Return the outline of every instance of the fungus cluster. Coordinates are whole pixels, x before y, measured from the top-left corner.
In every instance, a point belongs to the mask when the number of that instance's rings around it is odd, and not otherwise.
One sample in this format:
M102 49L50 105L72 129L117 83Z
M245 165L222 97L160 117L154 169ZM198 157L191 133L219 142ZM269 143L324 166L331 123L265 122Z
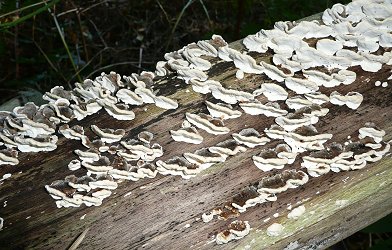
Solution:
M69 170L74 171L83 167L86 171L86 175L80 177L68 176L63 180L54 181L51 185L46 186L47 191L51 194L53 198L58 199L56 203L58 207L80 206L81 204L98 206L102 204L102 200L110 195L112 190L118 187L117 181L126 180L136 181L145 178L154 178L158 172L155 165L151 163L157 158L163 155L163 149L159 144L155 143L151 144L153 137L152 133L145 131L138 134L136 139L122 139L125 135L125 131L121 129L101 129L95 125L91 125L91 130L100 138L91 140L84 134L84 129L77 125L71 128L66 125L60 130L67 138L81 140L87 150L75 150L75 154L80 158L71 160L68 165ZM81 195L99 198L95 203L83 202L87 199L91 200L92 198L81 197ZM78 190L62 195L55 195L71 188ZM95 195L95 191L100 191L96 194Z
M277 200L276 194L284 192L290 189L296 188L307 183L310 177L303 171L291 170L284 170L283 172L265 177L259 182L244 188L237 194L232 197L230 201L219 207L215 208L210 212L202 214L202 218L205 223L210 222L216 215L219 220L226 220L239 217L243 213L249 208L267 202L273 202Z
M139 75L133 73L130 77L124 76L122 81L118 74L112 72L108 74L103 73L94 80L87 79L82 83L77 83L73 90L69 91L60 86L55 87L43 95L43 99L49 102L38 107L33 103L28 103L21 107L15 107L12 112L0 111L0 127L1 165L10 164L17 164L17 151L28 153L33 152L52 151L56 149L58 138L55 134L56 130L65 137L69 139L80 140L88 147L95 143L86 140L82 126L76 125L70 128L67 123L75 119L79 121L90 115L95 114L103 108L114 118L118 120L134 120L135 115L130 106L137 106L146 103L153 103L159 107L166 109L175 109L179 105L173 100L164 96L156 96L151 89L155 75L153 72L143 72ZM121 129L113 130L92 125L91 129L100 137L100 141L111 143L120 140L126 131Z
M229 242L233 240L237 240L242 238L249 234L250 228L248 221L239 221L237 220L230 223L227 229L217 234L216 239L217 244L224 244Z
M239 188L240 192L223 205L203 214L202 219L207 223L215 217L225 220L237 218L248 209L262 203L275 202L280 193L305 185L311 177L318 177L331 171L336 172L361 169L368 163L380 160L390 149L390 144L383 142L385 131L368 122L346 142L333 142L333 134L320 132L319 121L325 119L334 105L356 110L364 100L362 93L337 91L332 88L356 84L358 74L364 71L376 73L385 65L392 65L392 54L387 48L392 47L391 24L392 3L387 0L356 0L346 6L338 4L323 12L322 21L277 22L272 30L263 30L242 40L245 48L238 50L231 48L221 36L213 35L212 39L190 44L177 51L164 54L165 60L157 63L155 72L144 72L121 77L117 73L102 74L93 80L88 79L71 90L56 86L42 97L49 102L39 107L31 102L10 112L0 112L0 165L17 165L19 153L54 151L57 146L58 136L79 141L84 148L73 150L77 157L68 163L68 171L85 172L83 176L69 175L44 187L55 200L57 207L99 206L123 180L137 181L146 178L155 178L158 174L180 176L184 179L194 178L205 169L251 150L254 167L269 174L255 183ZM193 91L203 95L208 113L197 111L183 113L185 119L180 127L171 126L167 132L176 143L188 143L200 145L198 149L174 156L166 160L159 159L164 155L163 146L153 142L154 135L146 130L138 134L123 128L107 128L97 123L83 127L79 121L102 110L116 120L131 121L136 117L142 105L153 105L165 109L176 109L179 105L174 99L159 95L155 88L158 81L165 78L177 78L183 80ZM209 77L208 72L215 63L227 63L236 68L235 82L245 81L251 75L261 75L266 79L256 89L244 90ZM227 229L217 234L215 238L217 244L222 244L245 237L251 228L247 221L234 220L228 224ZM247 127L233 128L230 122L239 124L247 114L261 119L272 119L274 123L260 131ZM285 228L276 223L267 228L267 235L278 236ZM222 138L218 143L208 147L202 143L213 137ZM303 208L293 211L289 216L296 219ZM203 130L206 135L201 135L198 130ZM260 57L272 59L260 61ZM361 69L354 71L355 66ZM388 82L390 78L382 80Z

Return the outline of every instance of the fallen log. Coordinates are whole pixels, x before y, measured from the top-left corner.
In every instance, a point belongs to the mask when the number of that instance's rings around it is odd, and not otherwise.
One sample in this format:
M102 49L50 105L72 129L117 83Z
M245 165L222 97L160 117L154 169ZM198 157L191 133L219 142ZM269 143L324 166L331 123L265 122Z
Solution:
M361 61L351 60L346 69L356 75L351 83L325 81L336 86L324 86L319 78L317 83L300 82L311 79L310 69L330 76L341 71L342 64L318 65L296 70L286 62L272 63L274 54L305 51L301 46L315 47L319 40L330 35L314 36L305 34L301 40L307 43L294 48L268 44L265 52L253 52L240 41L229 45L230 50L219 37L190 46L181 51L167 55L167 60L154 74L134 75L133 80L121 79L115 74L106 75L80 85L72 94L85 100L85 104L98 103L100 110L79 120L75 116L77 107L70 108L74 115L67 116L65 111L56 113L60 120L55 126L58 139L47 151L36 153L22 152L17 156L18 164L0 166L0 176L4 176L0 188L0 216L4 219L0 239L0 246L11 249L64 249L69 247L85 249L174 249L214 249L223 248L218 244L228 242L225 248L278 249L324 248L348 236L391 212L392 175L388 141L392 139L391 86L382 87L382 82L390 83L391 67L388 61L380 63L381 67L377 72L368 71L378 66L376 58L364 65L368 54L390 56L390 47L382 46L372 53L363 51ZM90 202L76 204L75 194L85 197L91 194L74 188L62 189L51 182L65 179L68 175L85 176L89 170L92 177L87 188L110 191L111 195L100 200L101 204ZM154 178L132 175L131 179L113 178L114 157L127 159L124 154L130 151L134 159L152 163L148 168L155 173ZM133 112L118 113L108 98L127 88L139 93L133 101L141 98L144 104L131 106ZM107 157L111 164L94 165L89 161L71 171L68 167L70 161L77 159L76 150L87 151L86 145L91 148L97 147L96 153ZM152 142L162 146L163 155L155 157L148 153L152 147L138 154L128 148L135 145L151 146L130 140L140 140L140 133L148 131L153 134ZM169 131L179 131L185 119L189 121L184 128L195 127L203 140L198 144L175 141ZM232 105L230 111L240 111L241 116L233 119L220 119L228 113L222 112L220 117L194 116L202 113L213 114L204 101L212 103L225 102ZM256 145L232 141L228 144L220 144L247 128L253 128L266 140ZM66 139L58 128L64 124L81 126L86 133L77 140ZM282 117L295 119L299 116L322 110L329 109L323 116L309 115L312 119L296 128ZM211 162L199 158L191 163L192 153L202 148L209 148L209 156L224 159ZM15 126L27 118L15 116L16 110L13 114L6 114L2 130ZM278 156L277 144L290 145L288 152L295 154L295 161L290 164L288 158ZM105 166L106 188L95 188L98 179L96 166ZM336 6L324 12L322 28L335 26L327 20L342 6ZM318 98L293 98L309 96L319 91L329 99L320 106L313 106ZM119 141L90 144L97 138L109 140L115 132L104 129L119 129ZM71 97L69 103L50 101L52 110L78 104ZM380 7L390 12L391 6L386 3L365 8L366 17L372 20L372 8ZM309 139L299 128L311 132L309 136L332 135L327 144L323 140ZM288 39L296 39L289 34L301 24L287 22L288 28L282 28ZM359 93L363 98L356 109L356 100L346 99L349 92ZM245 104L257 104L258 116L245 111ZM372 128L386 133L382 138L364 133ZM64 192L52 199L46 186ZM169 160L183 155L187 156L187 164ZM340 51L348 56L358 51L341 47ZM12 137L19 151L24 150L23 143ZM89 102L84 90L94 94L93 102ZM99 97L94 86L106 91ZM352 152L349 156L337 159L340 154ZM274 123L285 129L272 130ZM341 59L335 52L333 63ZM342 160L357 161L352 166ZM306 108L301 111L296 107L299 103ZM211 80L215 80L206 87L202 84ZM265 109L276 115L266 116ZM95 124L102 132L90 128ZM308 29L314 23L304 23ZM257 166L254 156L260 156ZM171 101L157 98L167 96ZM268 66L276 64L268 73ZM117 95L118 99L125 103L125 99ZM108 144L116 147L103 149ZM143 166L134 166L137 172ZM73 182L68 177L66 185ZM328 61L321 58L317 63ZM302 65L312 62L304 60ZM313 144L302 144L310 140ZM245 220L250 228L245 227Z

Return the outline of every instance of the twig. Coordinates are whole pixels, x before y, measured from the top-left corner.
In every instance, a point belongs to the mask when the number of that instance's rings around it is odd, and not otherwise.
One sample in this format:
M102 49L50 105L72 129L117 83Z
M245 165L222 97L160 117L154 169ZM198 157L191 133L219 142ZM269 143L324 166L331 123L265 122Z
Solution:
M167 13L161 4L159 0L156 0L157 3L160 8L163 12L168 23L171 28L171 23Z
M67 44L65 40L64 35L57 20L56 15L54 15L50 9L51 8L48 8L48 12L52 15L54 21L59 34L63 44L65 48L71 63L76 73L78 71L76 66L74 62L71 54ZM82 79L78 73L77 76L77 77L80 82L82 82Z
M41 7L34 11L26 15L20 17L13 21L4 23L0 23L0 29L6 29L16 25L25 21L45 11L56 4L56 3L61 0L54 0L49 3L46 1L41 2L45 4L45 6ZM18 12L19 10L20 9L16 10Z
M92 5L80 11L80 13L86 12L87 11L97 6L102 4L107 3L107 0L104 0L100 2Z
M69 80L68 82L69 82L76 76L92 63L93 60L99 56L106 50L112 49L114 48L107 47L105 48L104 48L95 54L88 62L73 75L72 76Z
M24 7L18 8L16 10L8 12L2 15L0 15L0 19L2 19L2 18L15 13L18 13L24 10L40 5L45 3L47 1L40 1L42 2L35 3Z
M78 12L80 14L85 12L99 5L103 4L107 2L107 0L104 0L104 1L94 4L84 9L80 9L76 8L65 11L60 13L55 16L59 17L73 12Z
M87 48L87 46L85 38L83 32L81 19L80 14L80 12L77 6L75 5L73 1L71 1L71 4L78 9L78 11L76 11L77 21L78 19L78 24L82 40L84 52L85 54L85 61L88 61L89 59Z
M178 25L178 24L182 17L185 11L194 1L195 0L188 0L187 4L184 6L179 15L171 31L169 38L165 47L165 50L166 52L173 38L174 33Z
M89 22L92 24L98 35L105 48L109 47L108 46L106 42L103 38L100 31L99 31L97 27L93 21L89 19Z
M67 82L67 80L63 74L57 69L50 59L42 49L39 45L34 39L33 37L33 42L40 52L44 57L53 70L63 78L63 80ZM70 88L71 90L72 88L72 87L68 82L68 84Z
M138 68L138 73L140 73L141 66L142 62L143 52L143 46L140 46L139 51L139 59L138 66L139 70Z
M15 79L19 79L19 69L20 71L19 64L19 52L18 48L19 42L18 36L19 38L19 29L18 25L15 25L15 30L14 45L15 63ZM19 9L19 0L17 0L15 3L16 10L17 9ZM19 11L15 13L19 16L20 11L19 13Z
M208 20L210 26L211 28L211 20L209 15L208 10L205 5L203 1L204 0L199 0L199 1L202 6Z
M69 250L76 250L77 248L81 243L85 237L87 233L89 230L89 228L86 228L76 239L68 249Z

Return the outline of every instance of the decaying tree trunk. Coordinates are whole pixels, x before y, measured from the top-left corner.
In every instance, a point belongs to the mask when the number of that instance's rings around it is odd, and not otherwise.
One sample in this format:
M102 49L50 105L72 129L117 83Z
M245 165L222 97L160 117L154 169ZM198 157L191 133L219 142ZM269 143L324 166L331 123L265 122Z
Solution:
M233 219L203 222L202 215L226 203L246 187L283 171L275 169L266 173L258 169L252 163L252 156L258 154L261 150L275 144L252 148L230 157L223 163L218 163L203 171L195 177L187 180L177 176L158 174L155 178L121 182L110 197L106 198L100 206L69 208L58 208L43 186L72 174L79 176L86 174L82 168L72 172L66 167L71 160L76 158L74 150L84 148L80 141L68 140L60 136L56 151L36 153L22 153L16 166L0 166L0 176L11 172L11 177L2 181L0 188L0 216L4 219L3 228L0 232L0 248L15 249L27 248L42 249L64 249L69 247L81 233L86 232L79 246L80 249L225 249L272 249L323 248L335 243L388 214L392 211L392 185L391 156L387 155L375 163L368 163L365 168L356 171L330 172L319 177L311 177L307 183L299 187L277 194L277 201L263 203L249 208L234 219L250 222L250 234L239 240L232 241L222 247L213 241L216 235L226 229ZM158 81L154 88L158 93L176 100L180 106L176 109L165 110L150 104L134 108L136 116L132 121L116 121L103 110L80 121L72 120L70 126L77 124L87 128L94 124L104 128L125 129L127 138L134 138L142 131L148 131L154 134L154 141L162 145L165 154L159 159L164 161L187 152L193 152L200 148L213 146L245 128L252 128L262 132L275 122L271 117L243 114L240 118L225 120L226 127L230 128L230 133L214 136L199 130L204 139L201 145L173 141L168 131L180 128L186 113L207 113L204 102L215 100L211 95L203 95L193 91L192 86L171 75ZM392 87L375 87L374 82L388 79L392 66L385 65L376 73L365 72L360 66L349 67L356 75L356 80L352 84L322 89L323 93L329 96L333 90L343 94L352 91L361 93L364 99L357 110L328 103L322 105L330 110L315 126L319 133L333 134L333 141L343 143L367 122L373 122L387 133L383 141L392 140ZM246 74L244 79L236 79L237 69L233 63L212 59L213 67L207 71L209 79L217 80L227 88L234 88L251 93L269 79L263 74ZM268 236L266 230L272 223L280 223L284 228L279 236ZM258 61L270 62L272 54L269 50L267 53L249 53ZM290 211L302 205L306 211L296 219L287 218ZM299 158L295 163L284 168L302 170ZM229 45L238 50L244 50L240 41Z

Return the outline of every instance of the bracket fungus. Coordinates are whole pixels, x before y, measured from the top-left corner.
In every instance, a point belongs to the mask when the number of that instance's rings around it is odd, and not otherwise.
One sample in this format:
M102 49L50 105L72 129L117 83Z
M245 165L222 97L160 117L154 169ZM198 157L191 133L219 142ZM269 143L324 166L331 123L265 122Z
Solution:
M293 91L298 94L303 94L312 93L318 91L319 87L315 82L306 79L302 79L291 77L289 77L285 79L285 86L289 89Z
M99 160L100 156L99 152L93 149L90 149L86 151L81 150L77 149L78 150L74 150L74 153L79 156L80 160L83 162L91 162L89 163Z
M227 119L234 119L240 117L242 113L241 112L237 110L233 110L233 108L232 106L228 104L218 103L217 104L207 101L205 102L208 110L211 116L216 118L220 118L224 120Z
M156 163L158 172L164 175L178 175L185 179L188 179L192 177L194 177L202 170L195 164L191 163L188 161L183 157L175 157L165 161L158 160Z
M304 214L306 210L305 208L306 207L302 205L300 206L299 206L293 209L287 216L289 219L293 219L296 220Z
M289 147L285 144L279 144L273 149L265 149L259 153L259 154L252 157L252 159L255 165L261 170L265 172L270 171L273 169L281 169L287 164L291 164L294 162L297 155L295 152L291 152L291 148Z
M245 53L241 53L235 50L231 50L229 56L233 61L236 67L245 73L262 74L264 71L264 67L260 65L257 64L255 59Z
M196 114L186 113L186 119L192 124L199 128L204 130L209 133L215 135L223 134L227 134L230 130L224 125L223 120L216 118L211 117L210 115L202 114L198 115Z
M111 176L106 174L100 174L102 175L98 175L95 180L89 182L88 184L91 188L92 189L106 189L111 190L116 189L118 185L117 182L115 182Z
M188 121L184 121L182 125L182 128L178 130L170 130L171 137L176 141L180 142L184 142L194 144L198 144L202 143L203 139L203 138L199 133L195 127L191 126L191 125Z
M332 134L319 134L314 126L310 125L306 125L301 127L300 127L291 132L287 133L284 137L284 141L289 145L294 152L300 152L298 153L304 152L308 150L319 150L324 148L323 144L328 140L332 138Z
M74 171L81 168L81 162L77 159L73 159L75 160L70 161L68 165L68 169L72 171Z
M138 106L143 104L143 99L134 92L128 89L121 89L117 91L116 96L117 98L126 104L132 105L136 105Z
M232 156L242 152L245 152L246 150L247 149L235 140L233 139L228 139L208 148L209 151L213 153L216 153L221 155L225 155Z
M191 163L198 165L201 169L205 169L208 168L213 165L220 162L224 162L228 156L229 155L223 155L218 153L214 153L208 150L208 148L202 148L197 150L193 153L187 152L183 154L186 160L187 160Z
M385 135L386 134L384 130L379 129L375 126L376 125L371 123L367 123L366 122L365 127L360 128L358 132L359 132L359 139L364 139L362 138L368 137L372 138L376 143L380 143Z
M286 100L285 102L287 106L291 109L297 110L305 107L310 106L314 103L313 102L304 97L296 95L296 96L291 97L287 99ZM288 113L287 111L286 115Z
M257 146L264 145L270 141L270 139L266 137L262 137L262 135L257 131L253 128L242 129L239 133L233 133L232 135L233 139L237 141L240 144L242 144L248 147L253 148Z
M102 129L95 125L91 125L91 129L94 133L100 137L103 142L108 143L112 143L120 141L125 134L125 130L121 129L115 129L117 130L111 129Z
M101 156L97 159L99 160L91 161L82 161L81 165L84 167L88 170L88 173L96 174L96 175L108 173L107 172L112 169L114 168L111 166L109 158L105 156Z
M272 202L277 200L277 198L275 194L266 193L264 192L260 193L257 191L257 187L256 187L252 185L252 186L245 187L245 188L241 190L241 192L233 197L231 204L232 207L238 210L239 213L245 213L248 208L256 206L257 204L261 204L267 202Z
M189 84L191 84L193 91L194 91L201 94L205 94L210 93L212 88L222 87L222 86L219 81L213 80L200 81L196 79L190 79Z
M354 82L356 78L356 73L352 71L346 70L340 70L336 73L332 73L331 75L318 71L314 70L302 70L303 74L306 78L320 86L324 86L325 87L330 88L341 85L341 84L348 85Z
M109 101L105 100L98 100L98 103L103 106L109 115L118 120L133 120L135 117L135 113L131 110L130 110L128 105L119 103L117 104L115 104Z
M344 105L351 109L356 109L359 107L363 100L363 95L357 92L349 92L345 95L343 95L336 91L333 91L330 95L330 102L333 104L341 106Z
M138 138L141 142L150 144L152 140L154 137L153 133L147 131L144 131L140 132L137 136Z
M255 90L253 93L256 96L262 94L267 97L268 100L271 101L286 100L288 96L288 92L281 86L273 83L263 83L260 88Z
M156 166L142 160L138 160L128 161L124 158L117 156L112 163L113 169L109 170L107 173L115 179L123 179L127 180L136 181L146 178L155 178L158 172Z
M18 153L16 150L10 149L4 149L0 150L0 165L15 165L19 164L19 160L17 159Z
M244 102L240 103L240 107L243 109L246 114L255 115L264 115L268 117L277 117L287 115L288 111L281 108L279 104L275 102L269 102L265 104L263 104L256 100L257 101L249 102Z
M55 86L49 91L51 92L46 92L42 97L42 99L46 100L53 103L57 101L59 99L64 99L71 100L72 93L69 91L65 90L63 86Z
M227 89L223 87L217 86L213 86L209 88L213 97L224 102L228 104L235 104L238 102L249 101L254 99L254 95L250 93L243 91L232 89Z
M34 152L51 151L55 150L57 147L56 142L57 144L58 137L55 135L50 136L42 135L40 136L35 137L37 138L29 138L22 136L18 136L14 137L14 140L17 145L18 150L22 152Z
M285 170L279 174L270 177L266 177L262 179L258 185L258 193L266 193L275 194L283 192L290 188L296 188L303 185L308 182L309 176L305 172L298 170Z
M229 242L233 240L237 240L242 238L249 234L250 230L250 226L248 222L249 221L241 221L237 220L230 223L227 230L221 232L216 235L216 243L219 244L224 244Z
M84 133L84 129L82 126L78 125L76 125L70 128L68 124L63 124L65 125L60 126L58 130L62 135L68 139L77 140L81 140L85 137Z

